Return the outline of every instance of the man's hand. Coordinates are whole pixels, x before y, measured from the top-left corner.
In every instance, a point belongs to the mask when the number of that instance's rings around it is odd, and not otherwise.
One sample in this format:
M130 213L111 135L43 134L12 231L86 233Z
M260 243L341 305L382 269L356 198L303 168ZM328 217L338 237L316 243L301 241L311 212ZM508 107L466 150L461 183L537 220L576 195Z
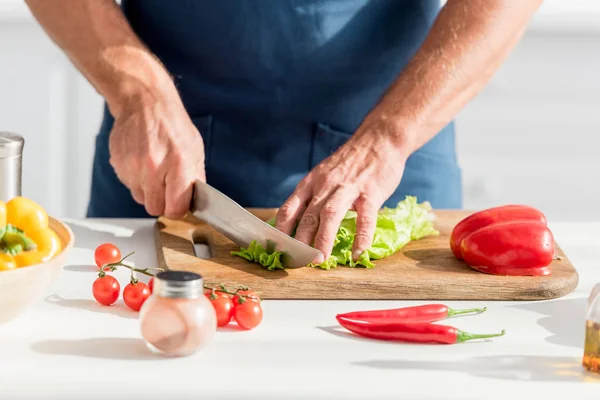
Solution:
M315 262L319 263L330 257L337 231L347 211L353 208L357 213L357 230L353 247L353 258L357 259L371 244L375 230L378 210L399 185L404 169L408 145L403 143L403 136L398 126L378 112L368 117L354 135L333 154L322 162L301 181L292 195L281 207L276 218L276 228L290 235L299 220L295 236L299 241L313 246L323 253Z
M106 100L115 122L110 138L110 162L119 178L131 191L134 199L145 206L148 213L154 216L163 215L172 218L182 217L190 207L194 179L204 179L204 150L201 136L189 118L175 86L168 73L161 63L139 39L125 18L120 8L114 0L25 0L33 14L54 42L59 46L94 87Z
M310 172L280 209L276 219L276 227L289 235L299 220L296 238L319 249L325 258L330 255L339 225L348 209L357 210L357 231L353 251L354 260L371 244L375 228L377 211L398 186L402 177L404 164L409 155L427 142L455 117L462 107L482 89L521 37L530 19L543 0L448 0L419 50L349 141Z
M150 105L136 105L132 110L124 109L116 119L110 137L110 162L119 178L130 190L135 201L145 206L147 212L153 216L165 215L169 218L177 219L183 217L188 210L192 198L193 182L197 179L205 180L204 161L204 148L202 138L185 111L177 102L152 101Z

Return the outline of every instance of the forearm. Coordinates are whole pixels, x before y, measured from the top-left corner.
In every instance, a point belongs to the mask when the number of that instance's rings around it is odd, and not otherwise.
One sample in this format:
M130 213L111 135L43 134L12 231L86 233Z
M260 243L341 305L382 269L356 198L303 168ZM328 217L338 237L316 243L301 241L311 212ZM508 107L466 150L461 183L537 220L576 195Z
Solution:
M438 16L428 36L414 57L383 98L378 108L381 117L392 121L398 128L396 142L408 155L422 146L454 118L465 104L482 89L521 37L529 20L543 0L449 0Z
M96 89L107 101L113 115L118 115L128 104L158 97L176 91L168 73L161 64L139 39L129 25L117 4L112 0L26 0L31 12L54 42L63 50L73 63Z

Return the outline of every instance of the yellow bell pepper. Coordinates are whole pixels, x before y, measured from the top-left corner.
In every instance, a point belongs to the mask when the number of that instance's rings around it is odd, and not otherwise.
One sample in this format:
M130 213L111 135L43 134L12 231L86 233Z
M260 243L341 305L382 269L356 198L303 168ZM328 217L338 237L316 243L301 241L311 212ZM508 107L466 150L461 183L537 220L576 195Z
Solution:
M48 216L44 209L38 204L32 200L21 196L18 196L13 198L6 203L6 223L11 225L27 233L35 231L39 229L43 229L48 227Z
M0 251L0 271L11 270L17 268L17 263L15 259L12 255L5 253L1 253Z
M0 243L1 248L0 269L12 269L14 265L21 267L44 262L52 258L62 250L62 244L58 236L49 226L49 219L47 214L41 206L32 200L18 195L5 203L0 202L0 229L2 233Z
M37 247L33 250L19 252L14 257L19 267L21 267L36 264L50 260L52 258L62 250L62 245L60 239L52 229L48 228L43 228L28 234L29 239L33 240Z

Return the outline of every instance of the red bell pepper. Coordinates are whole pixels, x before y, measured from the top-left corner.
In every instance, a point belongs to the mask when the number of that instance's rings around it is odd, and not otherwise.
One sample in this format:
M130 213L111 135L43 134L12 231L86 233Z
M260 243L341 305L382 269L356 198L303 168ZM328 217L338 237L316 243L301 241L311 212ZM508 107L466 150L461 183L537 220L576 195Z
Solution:
M384 322L388 323L395 322L413 323L418 322L432 322L441 320L452 316L470 313L480 313L486 311L487 308L457 309L452 309L442 304L430 304L419 306L380 310L356 311L336 315L342 318L376 323L380 322Z
M363 321L356 321L338 316L337 319L341 326L358 335L373 339L411 342L422 343L433 343L452 344L474 339L497 337L505 334L504 329L502 332L493 334L473 334L462 331L454 327L444 325L428 323L371 323Z
M450 247L453 253L458 259L462 259L461 248L461 243L465 237L479 229L496 223L520 220L536 220L546 225L547 220L544 214L538 210L532 207L524 205L507 205L505 206L495 207L477 212L467 217L458 223L454 228L451 234L450 241Z
M509 222L497 223L480 229L465 237L461 244L461 254L466 263L474 269L484 273L500 275L551 275L550 265L554 257L555 248L553 235L549 229L544 223L534 220L520 220Z

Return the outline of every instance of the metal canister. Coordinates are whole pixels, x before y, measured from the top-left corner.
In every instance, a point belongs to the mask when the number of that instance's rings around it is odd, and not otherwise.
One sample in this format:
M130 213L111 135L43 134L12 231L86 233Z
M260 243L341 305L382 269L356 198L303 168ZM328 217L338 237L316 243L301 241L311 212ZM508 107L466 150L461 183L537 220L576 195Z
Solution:
M22 182L22 157L24 145L24 138L17 134L10 132L0 131L0 200L5 202L16 196L21 196Z

